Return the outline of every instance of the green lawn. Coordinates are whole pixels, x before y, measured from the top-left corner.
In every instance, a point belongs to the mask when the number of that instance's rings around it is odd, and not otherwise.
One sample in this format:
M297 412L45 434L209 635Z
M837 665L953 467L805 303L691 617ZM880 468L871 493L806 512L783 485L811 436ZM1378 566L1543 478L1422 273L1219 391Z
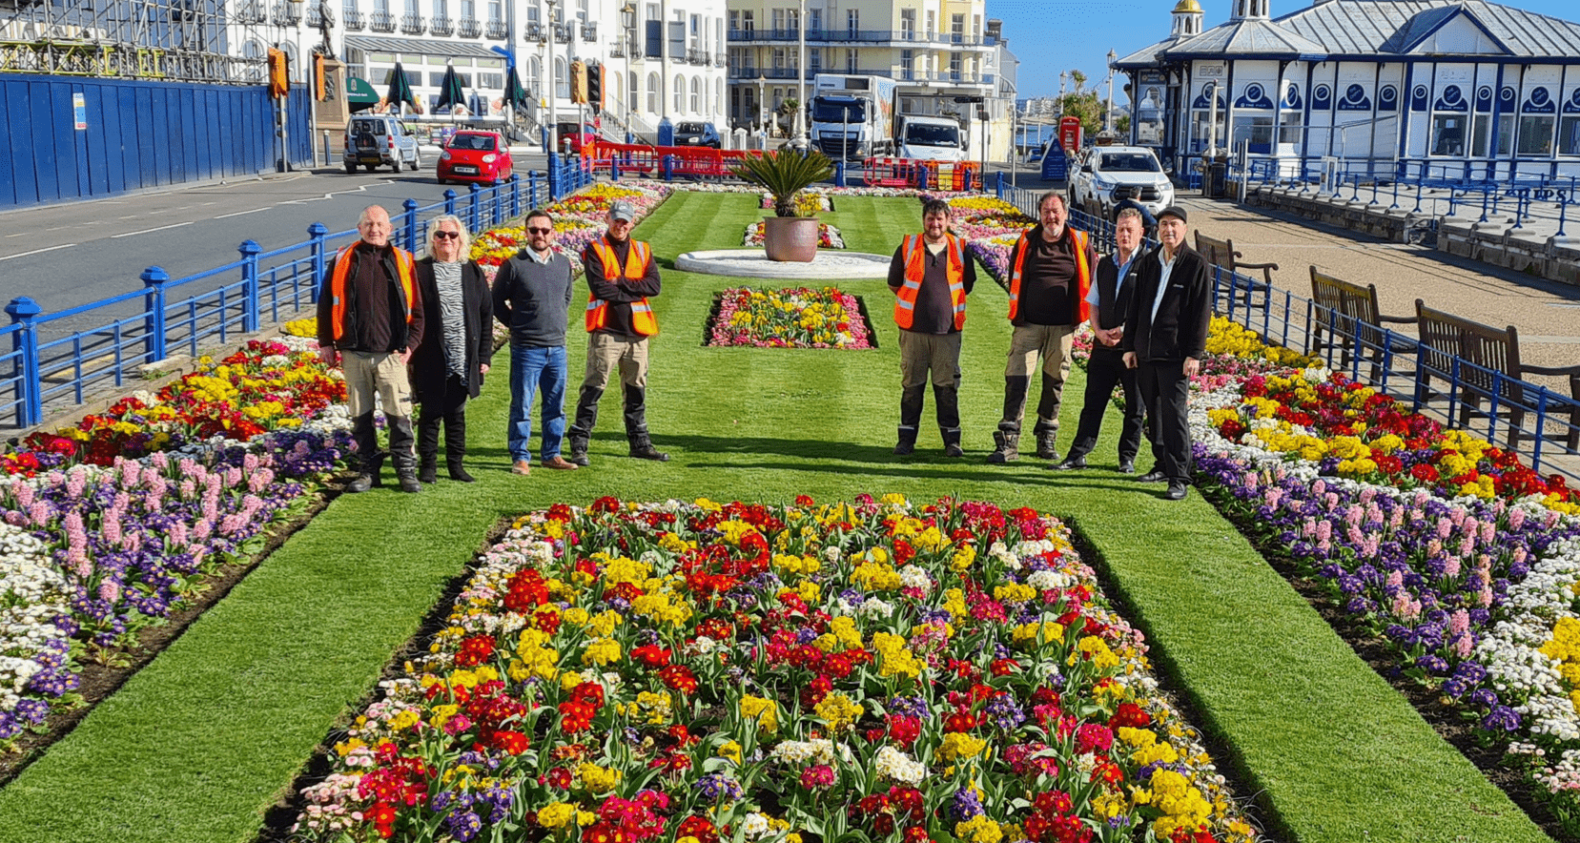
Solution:
M1197 711L1198 723L1231 749L1222 762L1248 783L1278 838L1305 841L1535 841L1548 839L1358 658L1200 495L1177 505L1113 472L1115 416L1089 471L1055 475L1034 459L999 468L983 464L1002 402L1002 369L1009 336L1005 296L985 275L972 300L963 353L962 411L967 459L943 459L937 429L925 424L917 456L892 457L899 396L896 344L886 288L880 280L841 285L867 298L882 348L860 352L700 348L703 321L724 278L676 273L666 266L664 294L654 301L664 333L653 343L648 406L655 443L675 456L665 465L627 459L615 388L608 391L588 470L513 477L504 445L507 353L470 414L473 486L443 482L415 497L384 490L338 499L0 795L0 841L246 841L337 719L351 711L500 517L562 501L584 504L603 494L629 499L695 498L785 501L800 493L826 500L893 491L926 500L949 494L1053 511L1084 532L1129 616L1148 632L1155 657ZM636 232L666 259L689 249L736 247L744 225L760 215L749 196L680 193L658 209ZM846 198L826 220L842 229L851 249L887 253L920 222L915 200ZM1083 381L1077 370L1067 389L1063 446L1073 432ZM572 396L579 378L585 336L572 330Z

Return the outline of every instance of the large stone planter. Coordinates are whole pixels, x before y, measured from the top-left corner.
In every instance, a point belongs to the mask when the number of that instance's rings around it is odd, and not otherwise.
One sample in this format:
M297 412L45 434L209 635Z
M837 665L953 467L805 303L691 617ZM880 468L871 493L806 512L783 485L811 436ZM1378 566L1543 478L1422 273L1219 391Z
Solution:
M819 223L816 217L765 217L764 244L768 260L786 262L810 262L815 260L819 241Z

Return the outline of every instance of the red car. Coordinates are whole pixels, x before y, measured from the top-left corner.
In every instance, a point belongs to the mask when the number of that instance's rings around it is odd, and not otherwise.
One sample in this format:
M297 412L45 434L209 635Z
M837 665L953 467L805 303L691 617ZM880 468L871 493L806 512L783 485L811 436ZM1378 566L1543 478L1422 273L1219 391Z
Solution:
M597 131L593 126L580 124L573 122L562 122L557 125L557 133L560 145L561 152L568 142L571 154L580 154L584 145L593 142L597 136Z
M493 184L508 180L513 173L513 162L506 143L498 132L466 130L456 132L445 146L441 154L436 173L438 182L443 185L451 181Z

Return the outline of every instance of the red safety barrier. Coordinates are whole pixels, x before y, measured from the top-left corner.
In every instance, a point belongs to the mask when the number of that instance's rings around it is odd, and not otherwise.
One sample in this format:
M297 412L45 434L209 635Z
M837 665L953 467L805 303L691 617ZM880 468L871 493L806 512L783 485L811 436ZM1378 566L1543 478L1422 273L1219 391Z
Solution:
M596 169L608 170L612 161L617 162L622 174L628 173L652 176L659 173L659 158L655 153L655 147L637 144L622 144L600 141L596 145L594 164Z
M969 161L955 162L933 161L920 161L916 163L926 169L928 188L946 191L961 191L980 190L980 163Z
M917 183L917 166L920 162L910 159L884 157L882 158L869 158L864 161L864 181L869 186L896 187L915 187Z

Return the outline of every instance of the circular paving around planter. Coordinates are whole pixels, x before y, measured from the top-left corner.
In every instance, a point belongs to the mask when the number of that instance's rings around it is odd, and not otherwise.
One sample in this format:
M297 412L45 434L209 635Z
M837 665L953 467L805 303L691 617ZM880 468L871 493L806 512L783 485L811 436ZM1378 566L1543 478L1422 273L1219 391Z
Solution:
M887 279L891 256L837 250L819 250L814 261L806 263L769 261L763 249L698 250L680 255L675 264L678 270L703 274L774 279L820 281L870 279Z

